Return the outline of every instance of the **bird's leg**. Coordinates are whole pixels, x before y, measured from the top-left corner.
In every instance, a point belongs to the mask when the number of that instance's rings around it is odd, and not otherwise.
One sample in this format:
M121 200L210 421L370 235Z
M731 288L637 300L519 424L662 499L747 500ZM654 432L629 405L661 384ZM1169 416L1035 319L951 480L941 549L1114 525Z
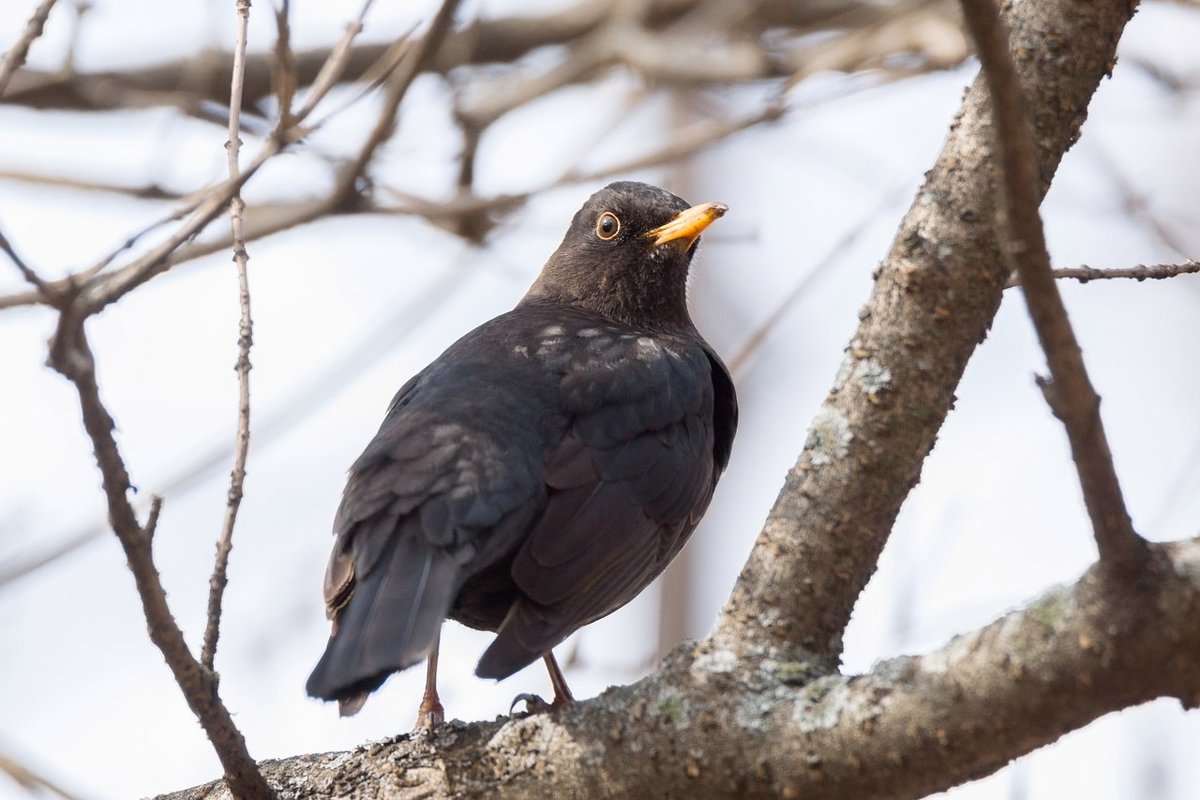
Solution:
M567 706L574 702L574 698L568 686L564 676L554 656L552 651L547 651L543 657L555 694L552 706L557 708Z
M510 715L518 703L525 703L525 715L544 712L554 708L563 708L574 702L574 698L567 684L564 676L552 652L548 651L543 657L555 693L553 702L548 704L539 695L528 693L523 693L515 697L510 707Z
M437 692L436 684L440 638L440 631L427 660L426 682L423 696L418 711L415 728L428 731L444 722L444 710Z

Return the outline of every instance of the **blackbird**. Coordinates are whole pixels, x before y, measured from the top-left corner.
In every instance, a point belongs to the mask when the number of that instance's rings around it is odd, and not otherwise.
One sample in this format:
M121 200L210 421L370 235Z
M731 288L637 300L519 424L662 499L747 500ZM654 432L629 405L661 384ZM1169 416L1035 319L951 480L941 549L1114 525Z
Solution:
M705 511L730 454L738 416L734 385L722 361L698 333L686 308L686 279L699 235L727 209L716 203L693 206L661 188L621 181L594 193L576 213L562 242L518 306L466 334L398 391L377 434L353 465L333 526L336 539L323 586L332 635L306 686L311 697L338 701L342 715L353 714L390 675L428 658L426 690L417 721L426 727L443 720L435 685L439 628L445 618L497 634L475 667L478 677L503 679L542 657L550 672L557 706L573 699L550 650L576 630L622 607L650 583L679 551Z

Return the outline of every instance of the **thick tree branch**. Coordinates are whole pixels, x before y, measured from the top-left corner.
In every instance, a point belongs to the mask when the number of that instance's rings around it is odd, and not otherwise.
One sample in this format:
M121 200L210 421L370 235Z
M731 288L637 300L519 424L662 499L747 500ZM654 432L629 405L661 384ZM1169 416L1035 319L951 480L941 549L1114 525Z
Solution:
M1177 697L1189 708L1200 704L1200 649L1180 644L1200 641L1200 540L1153 546L1150 573L1130 591L1115 591L1107 571L1095 566L1073 586L1053 589L1026 607L923 656L890 659L863 676L830 675L808 683L808 664L770 659L740 661L731 653L702 644L681 646L655 676L558 712L511 720L441 726L430 738L406 736L346 753L313 755L262 764L265 772L279 790L314 797L352 796L366 800L418 797L499 798L627 797L883 799L918 798L982 776L1104 714L1162 696ZM220 797L219 782L170 796L176 800Z
M986 86L978 79L967 94L942 150L876 274L876 284L833 387L812 425L804 451L788 477L714 634L717 644L744 655L782 653L785 658L814 661L821 669L832 670L839 659L842 634L854 604L871 574L905 497L918 480L970 355L987 333L1010 272L994 227L993 154L987 145L990 116ZM1077 137L1090 97L1109 70L1121 32L1136 6L1123 0L1100 0L1091 3L1027 2L1007 7L1021 80L1033 102L1040 190L1043 194L1062 155Z
M1131 576L1142 570L1149 553L1144 540L1134 531L1120 486L1100 414L1100 400L1089 379L1083 357L1053 275L1038 207L1041 202L1034 145L1019 77L1010 55L1007 31L993 0L961 0L969 30L974 38L993 106L994 145L997 149L1005 203L1002 217L1007 239L1006 250L1022 280L1023 293L1050 370L1051 380L1038 380L1054 413L1064 422L1102 563L1122 575Z

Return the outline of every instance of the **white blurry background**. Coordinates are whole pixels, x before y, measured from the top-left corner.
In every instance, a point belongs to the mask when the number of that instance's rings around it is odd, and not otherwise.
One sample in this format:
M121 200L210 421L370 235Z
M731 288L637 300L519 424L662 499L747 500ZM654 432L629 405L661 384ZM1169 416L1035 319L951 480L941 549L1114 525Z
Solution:
M416 217L366 215L328 219L249 245L255 329L252 381L254 428L246 492L235 540L218 665L223 694L257 759L350 747L409 729L424 671L397 675L351 720L304 696L303 683L327 636L319 588L345 469L372 435L395 388L462 333L514 304L557 243L572 213L597 184L561 188L537 197L476 248ZM781 122L741 134L683 165L626 176L662 183L695 201L722 200L732 211L705 237L691 291L696 322L730 359L797 285L810 281L765 342L736 373L743 421L729 471L662 609L658 587L561 647L578 697L643 675L673 636L705 634L727 594L834 373L884 251L976 68L971 66L865 91L838 76L816 76L791 93L794 111ZM845 638L847 670L866 670L879 658L931 648L1079 575L1096 556L1064 438L1031 379L1044 365L1019 297L1011 293L964 378L957 402ZM120 549L111 533L0 589L0 748L84 798L120 798L174 790L218 776L218 762L152 644ZM1054 264L1108 267L1181 260L1200 251L1200 107L1194 90L1173 90L1136 62L1147 61L1195 86L1200 73L1200 13L1181 4L1145 4L1122 42L1123 61L1095 98L1081 141L1066 157L1044 209ZM229 253L221 253L178 268L109 309L89 324L103 392L142 502L211 451L232 443L236 409L237 285ZM1096 384L1135 525L1154 540L1195 536L1200 518L1199 280L1062 286ZM43 365L53 313L37 308L0 311L0 566L12 565L105 519L99 480L71 386ZM0 169L188 191L225 174L224 129L167 111L72 114L0 106ZM1077 797L1179 800L1200 796L1200 716L1162 701L1110 716L948 797L976 800ZM529 106L499 121L481 144L476 185L482 194L524 190L552 180L586 150L585 165L602 166L646 151L681 114L677 102L655 98L606 134L635 78L618 74ZM26 259L50 277L90 265L171 204L0 178L0 225ZM80 70L145 64L233 41L233 1L100 0L88 15L75 57ZM173 611L196 647L228 481L226 458L205 480L167 490L155 548ZM437 197L451 190L460 140L449 119L443 79L424 75L404 102L400 130L375 168L390 186ZM248 202L304 197L329 188L329 170L319 155L352 153L376 117L373 97L270 165L245 188ZM446 625L440 685L449 716L470 720L504 713L517 692L550 690L540 664L498 685L473 678L472 669L489 636ZM292 23L296 48L332 43L357 7L349 2L297 2ZM430 13L426 3L380 3L368 18L365 38L387 41ZM65 54L70 8L61 2L29 63L53 69ZM15 40L33 3L7 0L0 9L0 48ZM252 9L251 49L267 50L274 40L268 3ZM469 3L459 17L535 10L531 4ZM0 294L23 288L16 270L0 264ZM750 107L765 94L745 88L722 99ZM0 776L0 798L24 794Z

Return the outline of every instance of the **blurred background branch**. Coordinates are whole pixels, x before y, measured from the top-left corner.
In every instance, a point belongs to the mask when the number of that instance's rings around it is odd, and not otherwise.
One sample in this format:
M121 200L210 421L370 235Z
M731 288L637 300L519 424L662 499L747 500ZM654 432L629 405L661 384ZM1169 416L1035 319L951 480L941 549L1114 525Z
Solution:
M770 0L740 5L710 0L603 0L529 6L440 2L407 14L366 1L339 38L333 20L316 29L285 1L249 32L240 121L227 133L234 37L195 29L191 47L137 45L136 25L118 29L144 57L95 57L96 37L115 7L103 1L33 4L0 68L0 129L37 128L41 140L16 140L0 172L0 243L18 268L0 283L0 327L14 339L40 344L47 316L58 313L106 359L106 398L119 420L128 463L154 494L167 496L156 551L183 637L205 642L203 599L192 596L196 559L177 555L213 528L203 510L217 507L222 469L234 455L227 419L205 409L216 368L170 337L181 326L189 341L227 341L226 285L216 300L194 292L193 273L213 273L240 237L211 223L244 197L243 235L266 268L254 301L269 322L256 330L255 451L251 458L262 507L248 495L237 563L255 574L230 584L221 662L239 666L221 685L259 756L338 748L396 732L384 714L373 728L334 728L294 697L308 620L320 621L316 585L293 587L322 558L332 499L320 493L334 484L363 418L374 415L398 372L412 371L454 332L526 280L561 232L561 208L609 177L645 177L699 200L739 197L728 220L707 241L691 295L698 321L735 370L747 411L739 474L732 473L724 517L718 496L712 535L687 552L657 598L661 631L637 653L628 621L608 648L573 639L570 663L598 688L637 677L680 637L703 634L749 545L746 509L765 507L804 436L803 426L833 371L854 307L834 298L834 286L858 297L938 137L969 65L967 41L953 0ZM18 639L70 598L119 596L124 587L92 589L105 548L83 549L110 530L88 494L88 476L68 470L77 429L49 430L21 392L10 393L12 428L29 427L55 463L52 471L24 453L14 465L2 526L15 532L0 559L0 597ZM943 637L945 618L964 630L1069 574L993 581L1015 592L929 609L928 593L978 569L961 565L962 548L994 537L960 535L961 502L987 517L984 489L1009 471L984 433L964 467L943 432L937 455L974 479L908 502L909 522L889 547L910 569L885 568L859 602L856 624L869 626L873 608L903 618L884 649L923 650ZM1193 209L1172 207L1158 188L1171 181L1129 157L1142 151L1109 140L1100 109L1072 158L1085 158L1108 192L1079 191L1091 237L1107 208L1145 233L1128 251L1054 251L1062 263L1154 266L1060 269L1055 278L1175 278L1196 273ZM1194 99L1197 72L1168 50L1144 47L1123 53L1121 75L1137 75L1140 103L1160 92L1184 117ZM1187 516L1200 438L1182 432L1186 453L1146 456L1168 473L1153 524L1139 526L1149 536ZM214 142L239 135L252 155L237 174L227 174ZM906 122L920 113L932 120L929 142L895 156ZM65 199L43 216L53 232L35 235L22 204L42 196ZM91 220L104 231L93 251L61 249ZM1175 21L1195 16L1196 3L1147 3ZM158 516L133 485L123 517ZM1017 535L994 513L1008 555L1023 553ZM1154 117L1123 95L1124 125ZM801 398L785 381L801 374L815 387ZM918 99L941 81L945 108ZM929 253L939 269L959 269L952 253ZM864 110L900 96L882 122ZM50 501L22 497L42 476ZM1038 561L1083 567L1049 549ZM1195 281L1180 277L1173 296L1195 294ZM179 740L196 738L192 719L181 720ZM161 672L161 663L130 645L126 649ZM944 321L959 312L952 304L929 312ZM903 413L922 420L930 409L913 403ZM634 667L618 666L613 652L627 649ZM68 142L43 133L73 125ZM271 336L282 329L290 340L272 350ZM928 527L932 553L914 544ZM1021 400L989 386L1012 409ZM124 150L104 143L118 129ZM1189 392L1163 390L1162 404ZM301 323L287 328L280 306ZM897 246L933 246L917 237ZM838 112L842 128L822 128ZM1184 370L1158 372L1185 382Z

